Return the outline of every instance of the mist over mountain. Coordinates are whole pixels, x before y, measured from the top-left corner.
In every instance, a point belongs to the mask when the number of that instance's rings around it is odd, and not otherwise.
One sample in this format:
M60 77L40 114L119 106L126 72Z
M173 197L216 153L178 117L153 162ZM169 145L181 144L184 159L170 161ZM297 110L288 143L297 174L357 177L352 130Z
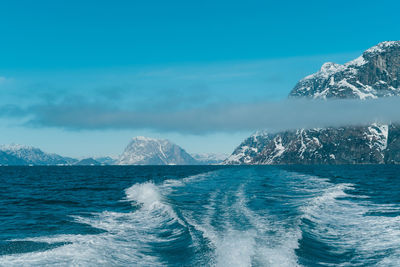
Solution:
M258 132L246 139L237 147L229 158L225 160L223 164L363 164L370 163L377 164L400 163L400 128L398 124L391 124L374 123L369 125L302 129L270 133L263 131ZM290 98L303 99L357 99L362 100L395 97L400 95L400 40L381 43L367 50L358 58L343 65L332 63L325 63L317 73L310 75L299 81L289 95Z

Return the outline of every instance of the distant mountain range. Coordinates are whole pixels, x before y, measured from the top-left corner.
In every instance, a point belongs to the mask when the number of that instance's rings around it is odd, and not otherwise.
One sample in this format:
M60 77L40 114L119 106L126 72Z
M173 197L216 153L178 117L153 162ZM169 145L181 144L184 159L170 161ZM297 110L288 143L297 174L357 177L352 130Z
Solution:
M227 154L221 153L203 153L201 154L191 154L192 156L199 164L204 165L208 165L219 164L223 162L228 156Z
M30 146L18 145L4 145L0 147L0 164L3 165L72 165L78 161L78 160L67 157L63 157L59 155L46 153L39 149Z
M258 132L243 141L222 164L389 164L400 163L400 126L396 124L385 125L373 124L362 126L330 127L322 129L301 129L294 131L285 131L276 133ZM288 96L293 98L330 99L370 99L396 96L400 96L400 41L392 41L390 42L383 42L367 50L358 58L343 65L332 63L325 63L317 73L310 75L299 81Z
M224 154L195 154L192 156L179 146L167 140L144 137L134 137L130 142L122 154L118 158L106 157L100 157L80 159L81 160L68 157L64 157L59 155L46 153L39 149L30 146L18 145L6 145L0 146L0 165L88 165L92 166L103 165L205 165L221 163L226 157Z

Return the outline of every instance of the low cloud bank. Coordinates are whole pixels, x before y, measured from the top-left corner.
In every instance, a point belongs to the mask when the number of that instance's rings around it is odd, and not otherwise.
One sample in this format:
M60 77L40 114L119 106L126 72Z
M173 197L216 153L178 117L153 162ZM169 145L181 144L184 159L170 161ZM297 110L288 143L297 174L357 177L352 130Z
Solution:
M327 101L315 100L288 100L273 102L244 103L240 104L234 103L217 104L194 108L181 109L165 108L149 108L145 111L125 108L123 109L98 103L89 102L49 104L45 104L22 108L6 106L0 107L0 114L4 117L14 117L25 118L25 125L36 127L56 127L74 130L103 129L149 129L164 132L174 132L196 134L219 132L253 131L259 129L265 129L272 132L302 128L310 128L367 124L375 122L384 123L400 122L400 97L393 97L373 100L331 100Z

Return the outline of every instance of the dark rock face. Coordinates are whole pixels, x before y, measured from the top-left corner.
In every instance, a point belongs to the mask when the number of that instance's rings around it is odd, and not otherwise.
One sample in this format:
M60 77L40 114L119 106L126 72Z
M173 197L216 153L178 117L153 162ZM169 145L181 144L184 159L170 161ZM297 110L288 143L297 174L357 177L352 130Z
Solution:
M274 138L254 160L254 162L264 164L354 164L369 163L380 164L385 163L385 150L387 145L388 129L387 125L374 125L366 127L349 127L301 130L293 132L286 132L277 134Z
M362 126L331 128L288 131L278 133L262 137L252 136L245 140L233 153L225 162L225 164L361 164L365 163L376 164L391 163L399 153L387 154L391 151L396 151L396 146L400 147L400 128L392 126L374 124L369 126ZM260 142L253 143L254 139L263 140ZM393 136L398 136L399 138L392 140ZM255 151L257 146L258 152Z
M386 151L385 150L385 155L386 163L391 164L399 164L400 162L400 125L396 124L394 125L390 125L389 130L388 143Z
M374 124L366 126L351 126L334 128L314 129L303 129L295 131L288 131L272 134L261 133L253 135L240 144L223 164L391 164L400 163L400 124L386 125ZM367 99L400 95L400 41L394 42L384 42L365 51L361 57L343 65L332 63L325 63L320 71L301 80L290 93L289 97L298 97L318 99L346 98Z

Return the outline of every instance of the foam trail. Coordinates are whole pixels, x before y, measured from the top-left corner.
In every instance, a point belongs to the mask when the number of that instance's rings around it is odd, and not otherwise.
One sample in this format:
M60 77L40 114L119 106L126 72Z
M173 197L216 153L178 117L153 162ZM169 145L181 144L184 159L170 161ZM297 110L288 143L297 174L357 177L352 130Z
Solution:
M257 241L255 247L256 251L254 261L263 266L298 266L297 257L295 251L299 246L298 241L301 237L301 232L297 224L291 227L283 227L279 219L267 214L260 215L250 209L248 205L249 200L246 196L245 190L245 185L242 184L236 194L237 200L236 205L236 209L247 218L249 224L254 231L254 237ZM273 231L273 236L268 232Z
M271 223L275 218L267 214L259 215L249 208L243 183L237 190L220 192L218 190L210 194L208 204L204 206L205 212L199 219L192 214L186 217L187 222L203 234L204 238L208 239L213 250L211 264L217 266L294 266L298 265L295 250L298 246L298 240L301 236L298 228L290 229L286 229L279 225ZM230 203L233 198L234 203Z
M152 182L138 183L133 185L125 190L125 201L131 202L135 211L126 213L107 211L96 213L91 216L71 216L76 222L89 225L94 228L101 229L106 232L94 235L63 235L28 238L13 241L22 241L43 242L51 244L58 243L65 243L65 245L46 251L0 256L0 265L13 266L43 266L47 265L68 266L97 266L101 265L124 266L139 262L141 266L155 266L166 265L165 259L159 255L159 249L173 247L174 243L183 244L193 238L192 234L186 223L174 210L165 197L176 189L191 183L206 179L212 172L181 178L165 180L162 184L157 185ZM190 245L182 245L187 249ZM158 252L153 252L156 247Z
M124 213L105 211L90 217L72 216L77 222L107 231L105 233L94 235L62 235L50 237L27 238L22 240L27 241L52 243L65 242L71 243L51 250L13 255L0 256L0 262L6 266L43 266L47 265L68 266L89 266L110 265L115 266L128 265L136 262L143 266L158 266L166 264L152 250L155 244L163 244L184 238L187 233L184 222L180 219L171 207L163 202L163 197L155 184L149 182L141 184L136 184L125 190L127 200L132 202L134 206L138 205L141 207L134 212Z
M379 216L372 216L368 215L374 210L384 211L387 210L391 211L400 208L396 205L374 204L368 201L367 197L359 196L355 197L345 192L352 190L354 185L342 183L340 184L330 184L323 190L321 194L313 198L302 208L303 214L303 218L307 219L313 223L313 227L308 225L304 225L305 230L309 232L321 242L328 244L331 248L331 252L337 255L353 252L354 256L351 263L360 265L395 266L395 262L400 263L400 250L399 246L400 236L400 216L393 217ZM377 262L376 256L381 255L386 255L388 251L392 251L388 257L385 257ZM343 263L342 266L348 266L348 263ZM331 264L329 261L324 264Z
M135 263L140 266L292 266L320 264L327 266L350 266L349 262L358 266L397 266L400 261L400 216L396 216L400 210L399 203L384 204L372 202L373 197L355 195L359 185L353 180L349 183L334 183L328 179L271 168L265 172L259 168L245 168L238 169L232 168L181 179L167 179L158 184L151 182L137 183L124 190L125 198L132 206L132 212L105 211L87 216L72 216L73 221L105 231L94 235L62 235L21 239L25 241L42 242L51 244L66 243L61 246L45 251L0 256L0 265L11 266L44 266L48 265L67 266L126 266Z

